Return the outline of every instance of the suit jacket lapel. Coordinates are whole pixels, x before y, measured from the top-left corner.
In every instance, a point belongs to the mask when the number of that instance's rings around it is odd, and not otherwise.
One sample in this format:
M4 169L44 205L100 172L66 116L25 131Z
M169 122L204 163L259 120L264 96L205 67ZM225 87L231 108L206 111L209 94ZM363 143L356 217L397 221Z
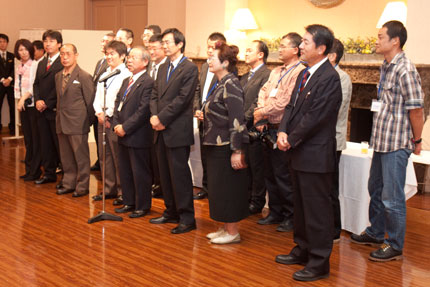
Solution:
M294 109L292 113L291 118L297 113L304 101L308 96L312 96L310 91L315 84L317 83L320 76L326 68L325 65L327 63L325 63L319 67L311 77L305 87L302 91L302 92L298 94L298 98L295 105ZM305 70L303 70L299 76L300 80ZM297 93L297 89L293 92Z
M187 61L185 58L185 60L178 64L178 65L172 74L164 88L163 93L163 95L171 84L175 80L178 75L180 75L183 69L183 66L186 64L183 62ZM166 74L166 78L164 80L165 82L167 78L168 68L170 64L170 60L166 66L167 68Z
M77 65L72 72L72 73L66 86L64 90L63 95L65 94L68 89L72 84L77 77L79 73L80 68L79 67L78 65Z
M132 86L124 102L125 105L128 102L129 98L133 97L134 95L135 90L139 87L144 80L144 78L147 72L145 72L140 76ZM128 78L127 78L128 80L130 79ZM124 89L124 91L123 94L125 91Z

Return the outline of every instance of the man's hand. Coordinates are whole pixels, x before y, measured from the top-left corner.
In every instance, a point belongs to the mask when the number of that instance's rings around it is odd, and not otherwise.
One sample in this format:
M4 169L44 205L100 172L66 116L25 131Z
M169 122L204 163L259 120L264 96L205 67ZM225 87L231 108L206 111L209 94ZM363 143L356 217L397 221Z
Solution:
M21 97L18 102L18 106L17 107L18 111L22 112L23 111L25 110L25 104L24 106L25 99L22 97Z
M103 112L99 113L96 114L98 121L98 123L102 125L104 121L105 117Z
M261 111L262 108L255 108L254 111L254 125L261 120L265 118L264 117Z
M419 155L420 155L420 153L422 149L422 143L418 143L420 144L415 144L415 148L413 152L414 154Z
M3 82L4 87L9 87L11 82L12 81L8 78L6 79L4 79Z
M288 136L287 134L283 132L279 132L278 135L277 141L277 145L279 150L285 151L291 148L291 146L288 142Z
M47 107L44 101L42 100L38 100L36 103L36 108L39 112L43 112Z
M114 129L115 135L116 133L119 137L123 137L127 134L126 133L124 130L122 125L120 123L118 126L117 124L114 128Z
M153 129L157 131L160 131L165 129L165 127L161 122L158 117L158 116L155 115L150 118L150 122L152 126Z

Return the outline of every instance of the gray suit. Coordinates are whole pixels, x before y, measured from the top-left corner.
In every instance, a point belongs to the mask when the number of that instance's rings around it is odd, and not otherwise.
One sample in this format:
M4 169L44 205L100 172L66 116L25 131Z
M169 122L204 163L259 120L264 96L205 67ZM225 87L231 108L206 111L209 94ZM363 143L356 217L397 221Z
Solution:
M77 65L72 72L69 80L63 91L63 72L61 71L55 75L55 81L57 96L56 131L59 140L61 163L62 161L64 174L63 179L63 184L66 189L76 189L76 191L85 191L89 189L90 162L88 142L88 134L90 130L90 124L89 117L93 115L94 111L92 105L94 98L94 87L91 75L83 70Z

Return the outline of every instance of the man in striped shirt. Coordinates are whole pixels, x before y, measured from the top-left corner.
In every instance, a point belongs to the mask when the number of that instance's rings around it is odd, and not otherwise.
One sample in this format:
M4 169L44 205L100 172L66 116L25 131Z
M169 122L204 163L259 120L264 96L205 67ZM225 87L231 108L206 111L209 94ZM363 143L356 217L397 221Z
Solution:
M421 136L423 125L423 116L424 96L421 86L421 79L415 67L405 55L402 49L407 39L407 30L400 21L389 21L383 25L378 34L378 39L376 43L376 52L383 55L385 60L382 66L377 100L372 103L372 110L374 114L371 142L374 151L368 184L369 194L371 198L369 209L369 218L371 225L360 235L351 234L351 238L353 242L361 244L380 245L380 248L370 253L369 259L375 261L386 261L401 259L404 242L406 223L406 209L404 188L408 159L411 153L420 154L421 148ZM384 239L385 233L389 236Z

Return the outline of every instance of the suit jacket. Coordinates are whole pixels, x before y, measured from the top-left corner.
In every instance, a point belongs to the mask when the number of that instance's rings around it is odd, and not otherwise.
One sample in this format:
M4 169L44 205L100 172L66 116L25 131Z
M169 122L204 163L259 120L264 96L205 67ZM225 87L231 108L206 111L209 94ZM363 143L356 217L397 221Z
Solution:
M122 106L121 111L118 111L118 108L129 83L129 78L124 79L123 83L117 96L115 103L115 107L113 117L113 127L121 123L126 133L125 137L118 137L118 143L128 147L139 148L150 148L152 145L153 134L150 122L150 113L149 104L154 82L147 72L146 72L141 75L131 87L129 92Z
M64 68L59 57L53 62L48 71L46 70L48 59L46 56L44 59L40 61L38 65L35 79L33 89L35 103L39 100L43 100L47 106L47 109L42 113L46 118L50 120L54 120L55 116L57 101L57 95L55 85L55 75Z
M279 132L286 132L288 135L288 141L292 148L289 151L292 168L299 171L319 173L335 172L336 146L336 138L335 140L337 116L342 99L342 93L339 75L327 59L315 72L311 77L302 92L298 95L297 91L303 75L304 71L301 72L297 79L290 102L287 106L279 128Z
M108 66L107 62L105 58L101 58L97 63L94 70L93 75L94 88L96 89L98 81L99 80L101 75L107 70ZM103 64L102 62L103 60Z
M254 110L257 105L258 95L261 88L267 81L269 78L271 71L265 64L256 71L252 78L248 81L249 72L242 76L240 82L244 91L244 114L248 129L253 126L253 116Z
M57 98L56 129L57 134L62 133L68 135L88 134L90 130L90 124L89 117L94 114L93 106L92 104L94 100L94 87L91 75L82 69L77 65L72 72L69 80L65 88L64 92L62 92L62 85L63 79L62 70L55 75L55 79Z
M10 78L14 79L14 54L10 53L11 52L6 52L6 62L0 55L0 79L2 78L7 79L8 77L12 77ZM12 80L10 87L13 87L13 82Z
M200 81L199 81L196 89L194 98L193 111L200 110L202 107L203 90L205 86L207 75L208 70L209 68L207 63L204 63L201 67L201 69L199 77ZM210 88L214 85L217 80L216 76L214 75L210 84ZM206 96L208 95L203 95Z
M170 64L169 60L160 66L152 94L150 105L150 110L152 115L157 115L159 119L166 129L162 131L154 133L154 143L156 142L159 134L163 134L164 142L168 148L189 146L194 144L193 127L193 100L198 81L198 69L196 65L189 61L185 60L178 64L175 70L172 74L168 82L166 83L168 68Z

